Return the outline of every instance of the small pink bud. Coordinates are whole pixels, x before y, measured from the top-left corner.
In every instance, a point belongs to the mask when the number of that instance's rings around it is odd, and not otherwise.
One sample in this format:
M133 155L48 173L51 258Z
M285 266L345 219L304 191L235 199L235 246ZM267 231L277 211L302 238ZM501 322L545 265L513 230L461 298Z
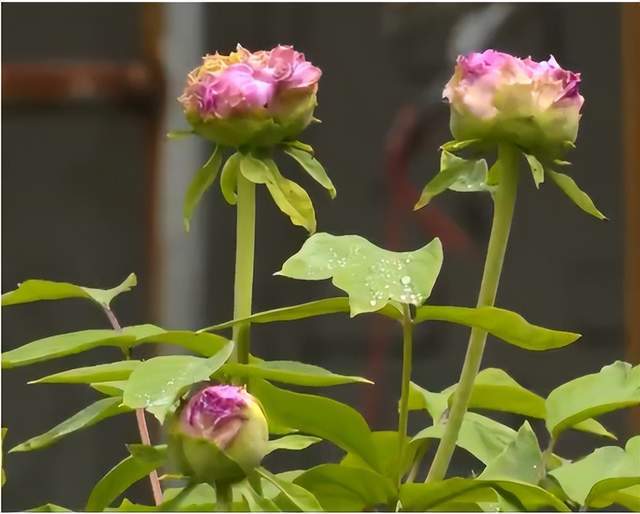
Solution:
M250 471L259 465L266 452L268 437L268 428L266 419L258 401L243 388L230 385L211 385L200 390L192 396L178 409L170 426L170 448L184 473L205 482L220 480L232 481L241 479Z

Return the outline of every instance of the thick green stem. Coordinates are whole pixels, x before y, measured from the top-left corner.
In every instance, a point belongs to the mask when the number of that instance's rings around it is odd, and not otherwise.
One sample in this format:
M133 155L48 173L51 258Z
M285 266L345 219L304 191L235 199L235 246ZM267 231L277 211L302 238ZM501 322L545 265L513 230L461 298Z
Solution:
M494 305L510 231L516 199L518 182L517 149L507 144L500 144L498 152L500 170L499 184L493 196L494 210L492 226L482 280L477 303L478 307ZM454 451L462 422L468 406L474 381L480 368L487 335L486 331L474 327L471 332L467 351L459 382L456 388L446 428L425 482L430 482L444 479Z
M215 483L216 497L216 512L232 512L232 507L233 498L232 489L230 483L225 481L220 481Z
M252 311L252 298L254 263L255 223L255 185L238 173L237 186L237 213L236 246L235 280L234 295L234 319L249 317ZM235 360L240 363L248 363L250 350L250 323L242 323L233 326L233 339L235 343Z
M398 470L398 482L399 484L402 476L402 466L406 449L406 442L407 438L409 393L412 367L413 322L409 305L403 305L403 318L402 322L403 332L403 349L402 370L401 395L399 409L398 435L399 439L398 448L399 448L398 457L399 461Z

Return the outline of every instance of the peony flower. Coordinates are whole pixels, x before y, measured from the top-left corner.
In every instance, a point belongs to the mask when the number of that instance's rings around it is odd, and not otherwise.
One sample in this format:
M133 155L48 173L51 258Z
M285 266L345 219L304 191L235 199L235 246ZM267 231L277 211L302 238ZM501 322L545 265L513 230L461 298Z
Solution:
M451 104L451 132L457 140L479 139L511 142L520 146L526 151L555 153L568 142L574 142L577 136L581 109L584 99L579 93L580 74L562 69L552 55L547 61L537 62L530 58L520 59L499 51L488 50L458 57L455 72L443 91L443 96Z
M223 146L271 146L287 139L293 139L311 122L316 104L316 94L321 70L307 61L302 53L295 51L292 47L280 45L269 51L251 52L238 44L236 52L226 55L215 54L205 56L201 65L188 75L185 90L178 100L183 106L187 119L197 133Z
M170 423L170 449L183 473L204 482L212 482L218 480L234 481L242 479L247 473L259 465L267 450L268 430L266 418L258 401L243 388L230 385L212 385L200 390L178 409Z

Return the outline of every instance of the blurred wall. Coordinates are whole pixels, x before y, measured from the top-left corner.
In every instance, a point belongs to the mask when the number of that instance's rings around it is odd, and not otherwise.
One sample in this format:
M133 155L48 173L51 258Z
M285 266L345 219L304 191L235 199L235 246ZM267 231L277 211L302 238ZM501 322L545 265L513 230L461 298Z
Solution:
M551 50L562 65L582 72L586 105L577 150L571 155L575 177L612 221L602 224L581 213L554 188L546 185L538 193L527 179L522 188L498 305L518 311L537 324L583 332L581 343L553 353L533 354L490 340L484 366L503 366L522 384L544 394L562 382L622 357L622 211L620 152L618 5L537 5L533 13L500 36L498 48L541 57ZM238 41L251 49L292 42L323 69L318 115L324 122L310 129L303 139L313 145L339 190L335 201L285 161L282 171L308 188L316 206L320 230L335 233L358 233L383 246L389 194L383 168L385 138L398 109L421 98L426 87L446 64L440 39L459 14L438 4L213 4L205 5L203 49L230 50ZM144 216L149 200L143 180L144 142L140 117L103 105L43 110L3 106L2 291L27 278L38 277L107 287L135 270L141 282L138 290L119 299L114 306L126 325L150 320L144 300L149 277L145 267ZM124 4L4 4L3 9L3 62L55 58L131 58L139 54L139 6ZM2 495L4 510L22 509L50 501L81 509L95 480L127 453L122 444L138 440L132 416L119 416L39 452L9 455L5 464L9 478ZM337 316L254 328L254 352L265 358L299 359L345 373L366 373L372 318ZM65 360L2 373L3 426L8 426L7 448L43 431L88 403L95 395L79 386L26 386L25 382L53 371L97 362L100 357L118 358L116 352L98 351ZM305 240L304 230L292 226L260 189L256 248L255 311L338 294L329 282L302 283L271 275ZM207 290L194 300L199 312L169 319L173 326L199 327L231 317L234 213L213 187L192 223L206 239L203 247ZM473 305L479 282L491 207L488 197L450 193L434 203L468 231L478 250L460 255L445 249L445 266L432 298L433 303ZM106 326L100 314L80 301L13 307L2 312L4 350L53 333ZM468 333L465 329L431 323L418 330L414 381L431 390L451 384L460 369ZM399 376L399 334L389 325L388 359L375 387L343 386L330 393L359 407L372 397L380 404L372 421L376 428L392 428ZM418 189L436 172L438 145L448 139L445 105L441 105L441 123L427 127L425 141L409 172ZM400 236L403 249L414 249L436 235L424 232L408 205ZM289 457L270 464L283 469L308 464L309 458L292 451ZM570 454L585 445L584 436L571 436L561 443ZM337 457L339 453L325 445L310 451L311 457ZM126 496L134 500L149 501L146 482ZM459 454L455 471L468 472L474 461ZM621 417L608 420L624 439L626 427ZM166 216L181 217L180 204L168 203ZM163 173L192 173L176 163L174 169L161 168ZM180 107L172 102L168 114L175 117ZM419 416L413 420L415 430L426 420ZM196 66L200 56L195 54L188 65Z

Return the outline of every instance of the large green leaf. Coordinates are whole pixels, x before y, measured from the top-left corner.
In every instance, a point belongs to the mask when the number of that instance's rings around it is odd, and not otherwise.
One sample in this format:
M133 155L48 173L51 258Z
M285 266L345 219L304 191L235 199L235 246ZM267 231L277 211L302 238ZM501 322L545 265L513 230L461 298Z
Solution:
M604 505L617 504L622 506L632 512L640 512L640 485L637 485L616 491L600 497L594 502L597 505Z
M142 445L128 445L129 449L132 454L120 462L98 481L92 490L86 505L86 511L102 511L107 507L132 485L146 476L152 471L163 465L167 459L167 453L166 446L147 447L143 450L137 447Z
M234 345L229 342L211 358L205 358L182 355L162 356L149 359L136 368L130 376L124 391L123 404L131 408L144 408L150 411L162 422L167 411L176 400L188 387L197 382L206 380L225 363L231 354Z
M489 189L486 183L487 171L487 165L486 160L482 159L476 160L467 160L457 156L443 148L441 155L440 168L439 173L427 183L422 192L420 198L414 207L415 211L427 205L433 198L449 188L458 191L485 191Z
M268 310L260 313L256 313L247 317L229 321L201 329L199 332L206 331L216 331L225 329L231 327L236 324L248 321L252 323L266 323L295 320L337 313L346 313L350 312L349 297L336 297L319 300L297 305ZM401 319L402 315L393 305L389 304L381 308L376 312L394 319Z
M31 509L27 510L27 512L71 512L71 510L61 506L51 503L47 503Z
M274 421L279 425L294 428L306 433L317 436L332 442L346 451L355 453L371 465L374 469L378 469L378 465L375 447L372 442L371 432L364 418L355 409L331 399L314 395L297 393L278 388L263 380L258 379L252 382L252 392L261 402L264 407L270 422Z
M323 440L316 437L297 434L291 434L275 439L269 441L267 446L268 448L268 453L279 450L303 450L314 444L321 442Z
M29 382L30 384L47 383L86 383L125 380L140 363L138 360L126 360L92 366L77 368L64 371L43 377L39 379Z
M195 210L203 195L211 186L215 180L222 164L223 154L222 147L216 146L212 154L205 164L198 170L188 188L185 195L183 206L183 214L185 230L188 232L190 227L190 221Z
M361 377L336 374L318 366L292 361L262 361L249 364L229 363L224 366L221 371L227 375L251 378L261 378L277 382L305 386L319 387L353 383L366 383L370 384L373 382Z
M398 433L395 431L376 431L371 434L372 441L377 457L376 462L377 462L381 473L395 481L399 475L404 475L409 469L413 463L416 452L421 443L418 441L412 443L408 437L406 439L406 452L402 463L398 461L399 441ZM371 465L354 453L348 452L340 463L342 466L362 468L376 471ZM401 470L398 469L400 464Z
M87 428L107 418L129 411L131 409L121 405L121 398L104 398L90 405L54 427L45 433L32 438L18 445L10 450L10 452L20 452L36 450L47 447L55 443L64 437L76 431Z
M284 152L295 160L311 177L328 191L332 199L336 197L336 190L332 182L321 163L311 154L304 150L303 150L289 146L283 149Z
M89 299L104 307L109 307L110 303L115 297L124 292L128 291L137 284L136 276L132 273L119 285L110 289L99 289L76 285L69 283L35 279L29 280L19 284L17 289L6 293L2 295L2 306L6 306L32 302L43 300L54 300L70 298L84 298Z
M536 437L528 423L526 421L519 430L516 437L494 460L489 463L477 480L487 483L503 494L516 498L526 511L538 511L553 508L559 511L569 511L568 507L558 498L550 492L537 485L544 475L543 457Z
M574 342L579 338L580 334L569 332L552 330L531 324L518 314L507 310L494 307L480 307L476 308L424 305L417 309L415 319L417 323L429 320L445 321L483 329L506 342L525 349L539 351L563 347Z
M149 335L139 334L135 342L135 346L151 343L175 345L206 357L210 357L215 355L229 345L229 340L219 335L186 331L168 331L154 327L156 330L149 329ZM153 327L151 324L147 327Z
M378 506L390 506L397 494L392 480L371 470L355 467L350 467L339 464L324 464L309 469L296 478L295 482L315 495L325 511L354 511L359 512L373 510Z
M598 508L604 508L615 502L615 497L611 493L636 485L640 483L640 435L628 440L626 450L619 447L612 446L602 447L585 457L575 462L566 464L549 473L559 482L562 488L572 500L581 505Z
M504 371L496 368L486 368L478 373L473 385L469 406L470 409L485 409L519 414L525 416L541 419L546 419L546 412L545 399L523 387ZM600 423L593 419L588 419L572 427L575 429L615 439L615 435L606 430ZM441 392L448 394L448 403L451 407L456 386L455 384Z
M547 428L555 439L561 432L588 418L598 416L607 412L640 404L640 365L633 367L627 363L618 361L610 365L603 367L600 372L583 376L566 383L553 390L549 395L546 401L547 416L546 421Z
M103 346L109 346L124 349L135 341L136 337L112 330L86 330L82 331L52 336L32 342L2 354L2 368L9 368L22 366L75 354Z
M552 180L573 202L577 206L584 211L601 220L607 219L605 215L599 211L589 196L577 186L576 182L568 175L553 171L547 168L545 172Z
M263 468L258 468L256 471L261 477L270 482L278 489L295 508L302 512L317 512L322 510L322 508L313 494L300 485L286 481Z
M517 432L509 427L487 417L471 412L467 412L464 417L456 444L470 453L482 462L486 464L496 458L515 438ZM440 439L443 435L447 424L440 422L422 430L413 437L412 441L418 441L426 439Z
M168 488L163 491L163 502L155 510L164 512L169 511L173 512L180 511L211 511L215 509L217 499L215 489L211 485L203 483L200 484L192 483L184 487L174 488Z
M244 481L234 487L246 501L249 512L278 512L279 510L276 504L270 499L264 497L256 492L250 484L246 481Z
M437 238L421 249L411 252L393 252L377 247L362 237L354 235L336 236L325 233L318 233L306 240L300 251L288 259L277 274L297 279L308 280L320 280L332 278L335 286L348 293L352 316L365 312L375 312L392 301L408 304L420 305L429 297L441 268L443 258L441 242Z
M437 510L439 506L455 500L460 503L471 502L493 502L497 501L496 493L492 490L491 485L477 480L456 477L440 481L425 483L406 483L400 486L400 499L404 511L414 512L418 511Z

